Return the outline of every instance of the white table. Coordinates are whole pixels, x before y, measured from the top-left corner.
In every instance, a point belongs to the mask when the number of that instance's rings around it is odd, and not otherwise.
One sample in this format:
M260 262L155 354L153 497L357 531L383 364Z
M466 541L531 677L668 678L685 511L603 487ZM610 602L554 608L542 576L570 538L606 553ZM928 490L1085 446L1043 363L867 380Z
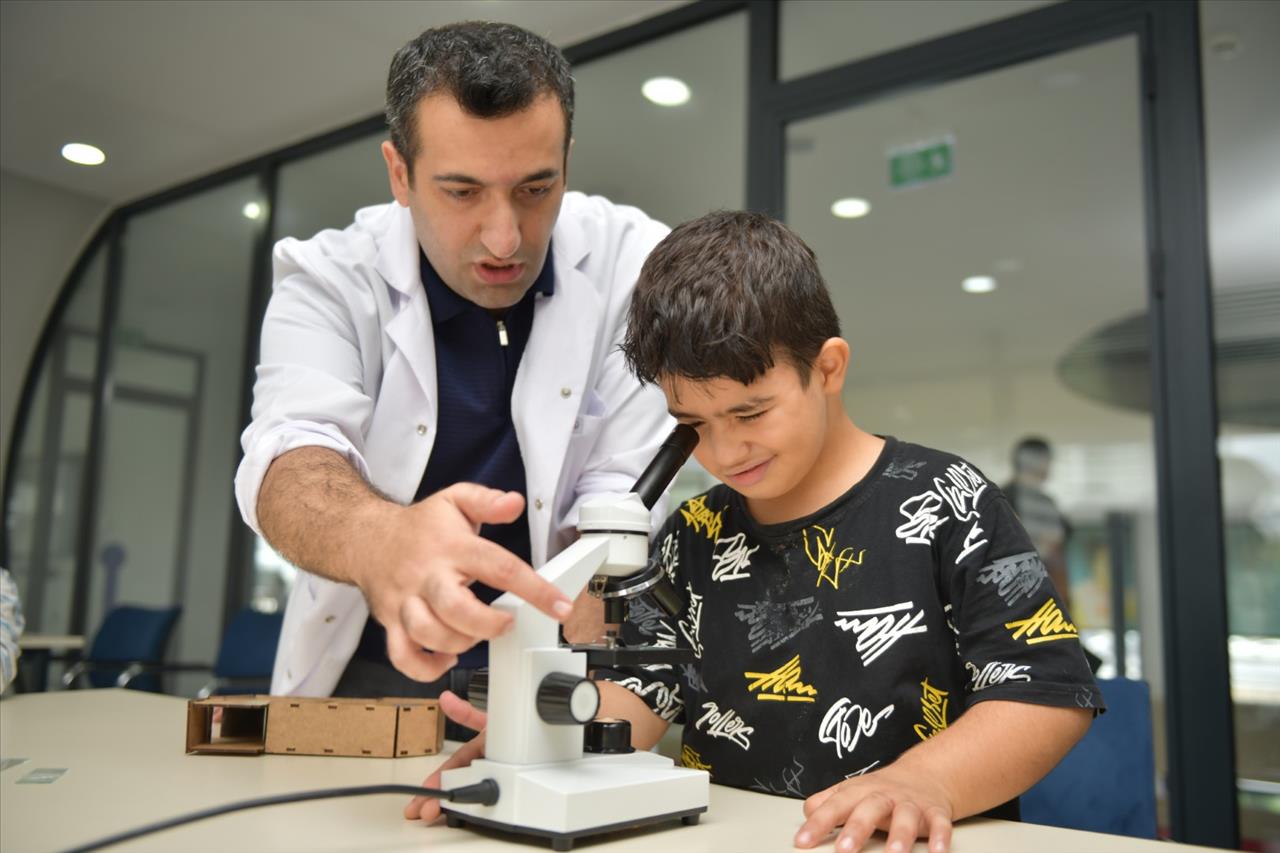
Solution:
M182 699L115 689L17 695L0 701L0 757L29 759L0 773L0 851L19 853L60 850L180 813L253 797L338 786L385 783L420 784L442 758L384 759L289 756L184 755L186 702ZM307 853L446 850L542 852L550 845L403 820L404 796L368 796L264 808L223 816L155 834L115 848L124 851L303 851ZM574 849L602 853L625 851L788 851L802 818L800 801L712 785L710 808L698 826L633 832L580 842ZM953 850L957 853L1067 853L1171 853L1192 847L985 819L970 819L955 827ZM51 785L16 784L21 777L35 768L67 768L67 773ZM883 839L871 842L867 850L880 852ZM817 849L831 853L830 841Z

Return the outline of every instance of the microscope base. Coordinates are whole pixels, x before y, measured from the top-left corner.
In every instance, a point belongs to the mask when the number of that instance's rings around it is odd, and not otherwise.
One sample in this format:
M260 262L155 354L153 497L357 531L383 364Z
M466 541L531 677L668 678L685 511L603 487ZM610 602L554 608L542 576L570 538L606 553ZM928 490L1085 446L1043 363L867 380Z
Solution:
M577 760L536 765L509 765L480 758L468 767L445 771L441 782L447 789L491 778L498 782L499 801L491 806L441 802L449 826L471 825L550 839L554 851L569 851L577 838L677 820L688 826L696 823L709 804L709 776L704 772L675 766L671 760L646 751L619 755L589 755Z

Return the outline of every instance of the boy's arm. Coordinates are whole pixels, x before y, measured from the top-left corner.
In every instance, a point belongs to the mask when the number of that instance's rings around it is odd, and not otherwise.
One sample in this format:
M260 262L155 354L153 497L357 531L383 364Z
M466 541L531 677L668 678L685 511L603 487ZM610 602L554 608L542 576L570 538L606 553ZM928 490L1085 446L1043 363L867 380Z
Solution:
M918 836L927 836L929 853L940 853L950 847L951 821L977 814L1018 796L1052 769L1088 729L1094 711L988 699L973 706L938 735L909 750L884 769L847 780L810 797L803 806L807 819L795 837L797 847L812 847L823 841L835 826L844 825L836 844L837 853L859 851L877 828L888 832L887 852L907 851Z
M652 711L645 702L628 689L610 681L596 680L600 695L600 708L596 718L609 717L627 719L631 724L631 737L633 749L648 750L658 742L666 732L670 724Z

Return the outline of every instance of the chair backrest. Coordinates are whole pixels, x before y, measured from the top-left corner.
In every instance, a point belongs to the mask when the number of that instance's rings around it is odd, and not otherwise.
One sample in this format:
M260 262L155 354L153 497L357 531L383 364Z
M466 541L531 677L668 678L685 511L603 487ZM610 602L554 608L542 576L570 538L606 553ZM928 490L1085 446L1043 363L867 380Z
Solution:
M1098 680L1107 705L1107 712L1094 720L1090 730L1054 770L1020 799L1023 822L1146 838L1156 838L1155 776L1149 689L1145 682L1122 679Z
M214 668L214 676L218 679L270 679L283 620L283 614L268 614L244 608L235 615L225 631Z
M108 613L94 638L87 659L94 663L121 663L121 671L130 662L161 663L172 631L181 611L181 607L149 608L134 606L119 606ZM95 687L109 687L114 685L120 672L107 669L94 669L89 674L90 683ZM130 686L143 690L159 692L159 678L154 675L144 675L134 679Z

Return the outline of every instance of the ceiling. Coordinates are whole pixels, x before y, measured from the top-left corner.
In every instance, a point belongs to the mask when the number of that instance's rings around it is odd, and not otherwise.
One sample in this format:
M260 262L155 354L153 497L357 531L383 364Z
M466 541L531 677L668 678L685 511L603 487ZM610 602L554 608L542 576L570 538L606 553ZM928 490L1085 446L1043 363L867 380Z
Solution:
M97 0L3 0L0 15L0 168L112 204L130 201L379 112L382 105L387 67L394 51L423 29L448 22L478 18L513 22L565 46L682 5L685 0L371 0L360 2L316 2L312 0L223 0L216 2ZM79 167L60 158L61 145L70 141L91 142L107 152L107 162L101 167Z
M1154 504L1155 476L1151 417L1074 393L1056 374L1063 357L1100 329L1146 310L1146 270L1137 59L1133 41L1121 39L826 115L789 128L787 219L817 252L854 351L847 405L864 426L965 453L997 479L1005 475L1008 446L1026 431L1047 434L1060 449L1053 484L1073 511ZM571 2L110 4L35 4L5 0L3 10L2 167L101 198L125 201L377 112L390 53L423 25L470 16L505 17L570 43L677 4ZM669 223L744 203L746 119L746 23L739 13L574 69L580 101L569 184L638 206ZM1280 4L1276 3L1209 2L1202 5L1211 245L1215 289L1280 283L1280 108L1271 88L1280 75ZM387 197L375 140L370 138L295 164L281 173L280 222L297 218L300 237L322 226L343 226L352 207ZM1223 464L1266 474L1226 477L1228 510L1256 514L1259 496L1280 487L1280 453L1275 442L1254 443L1227 423ZM887 148L949 133L955 138L955 174L934 184L897 192L886 185ZM134 270L130 285L155 296L139 301L159 313L143 329L184 328L175 316L214 316L221 302L215 280L176 291L172 276L157 273L150 285ZM252 187L229 188L220 227L208 198L166 211L177 233L244 228L239 209ZM74 168L56 156L73 120L129 141L101 137L110 159L102 171ZM654 73L676 74L689 82L694 96L685 108L665 111L640 98L639 83ZM871 215L855 221L833 219L830 203L843 195L860 195L872 203ZM960 291L964 275L995 274L998 291L978 297ZM914 4L877 4L881 14L913 14ZM1222 37L1235 36L1236 48L1224 51ZM852 3L824 7L842 15ZM211 278L218 264L197 264Z

